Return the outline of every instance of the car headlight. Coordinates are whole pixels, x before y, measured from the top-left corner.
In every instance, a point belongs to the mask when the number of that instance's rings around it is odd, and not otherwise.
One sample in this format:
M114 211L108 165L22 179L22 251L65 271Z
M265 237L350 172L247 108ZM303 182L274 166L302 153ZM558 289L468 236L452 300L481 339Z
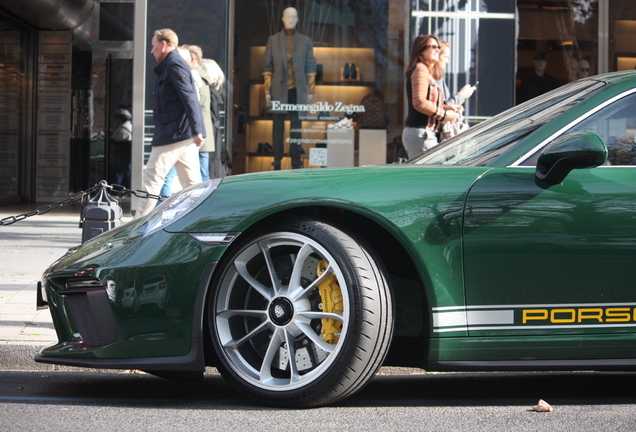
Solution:
M139 222L131 231L127 238L127 242L144 236L163 228L184 216L196 207L218 187L222 179L218 178L200 183L185 189L173 195L154 209L153 211L139 221Z

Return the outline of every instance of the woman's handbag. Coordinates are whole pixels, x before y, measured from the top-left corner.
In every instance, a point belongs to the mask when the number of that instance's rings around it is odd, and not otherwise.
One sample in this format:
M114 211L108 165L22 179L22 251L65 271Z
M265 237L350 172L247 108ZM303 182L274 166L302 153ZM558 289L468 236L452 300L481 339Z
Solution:
M440 134L440 143L470 128L466 120L461 113L458 113L458 118L454 121L445 121L442 126L442 130Z

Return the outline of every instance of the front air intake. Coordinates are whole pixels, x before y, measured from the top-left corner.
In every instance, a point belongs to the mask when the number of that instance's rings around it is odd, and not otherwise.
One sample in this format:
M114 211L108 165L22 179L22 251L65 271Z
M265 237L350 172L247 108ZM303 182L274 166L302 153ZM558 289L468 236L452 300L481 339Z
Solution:
M67 298L74 319L79 333L82 339L87 345L96 346L104 346L113 343L116 339L117 334L115 321L112 312L111 306L106 289L102 282L97 279L86 278L70 280L66 283L67 290L58 293Z

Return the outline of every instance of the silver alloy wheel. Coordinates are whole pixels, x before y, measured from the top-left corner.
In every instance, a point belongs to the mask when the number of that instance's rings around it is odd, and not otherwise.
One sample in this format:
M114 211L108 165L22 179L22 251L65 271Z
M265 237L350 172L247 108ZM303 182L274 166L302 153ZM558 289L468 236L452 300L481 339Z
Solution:
M215 326L220 349L230 366L240 378L263 390L276 391L287 391L300 388L319 378L338 357L338 353L345 342L349 323L350 299L345 278L342 271L329 251L315 240L305 235L291 232L275 232L258 237L243 247L224 274L217 293L215 309Z

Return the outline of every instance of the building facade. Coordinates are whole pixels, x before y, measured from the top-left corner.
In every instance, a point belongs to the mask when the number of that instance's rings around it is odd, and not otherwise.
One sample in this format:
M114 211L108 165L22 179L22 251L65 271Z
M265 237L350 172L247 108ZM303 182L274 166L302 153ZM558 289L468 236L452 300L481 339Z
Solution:
M290 146L299 146L304 168L393 162L400 158L400 140L406 109L404 71L413 39L419 34L431 33L450 43L451 55L445 78L453 94L466 84L478 84L476 93L464 104L470 122L479 122L524 100L537 68L552 77L554 85L561 86L582 76L636 68L636 4L631 0L186 0L119 0L0 0L0 205L22 202L54 202L105 179L112 183L123 166L113 134L118 125L117 111L124 108L131 113L133 129L130 156L131 188L138 189L152 134L152 100L155 60L150 54L150 40L155 29L171 28L178 33L181 43L201 46L205 58L213 59L224 73L220 122L224 143L232 163L230 175L272 169L275 119L283 118L283 169L291 169ZM290 104L280 100L268 105L263 71L269 37L283 30L282 16L286 7L294 7L299 14L295 31L312 39L314 63L294 66L315 80L313 100L304 104Z

